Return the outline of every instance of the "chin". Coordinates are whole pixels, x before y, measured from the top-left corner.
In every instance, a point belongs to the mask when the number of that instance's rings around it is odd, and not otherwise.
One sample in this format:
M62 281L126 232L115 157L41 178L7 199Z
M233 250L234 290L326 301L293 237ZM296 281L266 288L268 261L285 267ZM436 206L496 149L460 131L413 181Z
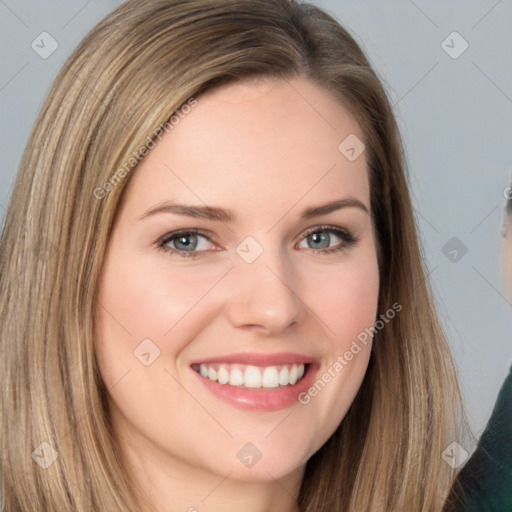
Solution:
M270 442L270 435L268 439L255 436L251 443L251 437L243 439L237 438L222 446L217 446L216 450L208 450L207 458L204 457L205 453L201 454L201 460L196 460L196 466L200 466L206 471L210 473L224 476L229 475L230 480L249 482L267 482L297 474L302 475L307 461L323 443L319 438L314 445L310 439L297 439L293 442L283 442L283 438L278 436Z
M232 470L229 479L246 482L267 482L284 479L295 474L302 474L305 468L307 462L307 458L304 460L298 459L291 460L283 453L281 460L270 460L264 461L263 458L252 467L243 467L239 466ZM223 474L229 473L229 470Z

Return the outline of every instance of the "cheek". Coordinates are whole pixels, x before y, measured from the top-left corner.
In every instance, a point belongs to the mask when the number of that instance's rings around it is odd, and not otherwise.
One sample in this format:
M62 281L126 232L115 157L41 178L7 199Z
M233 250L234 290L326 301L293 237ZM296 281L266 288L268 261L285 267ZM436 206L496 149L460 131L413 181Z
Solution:
M376 318L379 289L379 272L375 252L369 249L359 257L352 259L347 263L316 271L313 278L308 280L307 288L304 292L307 302L318 316L325 323L333 348L343 350L359 334L369 327L373 326Z
M325 299L324 309L329 317L335 337L342 345L350 337L358 334L374 324L377 311L378 293L378 273L376 269L366 268L360 268L348 273L342 273L332 285L329 293Z
M214 307L207 311L201 310L201 316L195 313L201 309L198 305L218 279L217 272L212 275L176 266L170 270L166 262L149 263L141 259L113 255L105 261L102 281L99 289L96 313L95 348L102 376L108 388L116 384L122 376L133 369L140 370L141 364L136 358L140 347L145 347L143 353L151 352L150 356L159 355L152 367L163 367L173 369L177 358L182 349L197 335L214 312Z
M176 265L166 265L166 261L150 264L142 258L116 258L116 265L106 263L98 300L101 314L115 331L110 334L123 337L129 336L134 340L153 336L158 339L162 339L172 331L186 316L190 314L215 283L222 271L208 272Z
M352 260L345 265L336 266L327 271L317 273L314 282L310 280L307 288L308 304L324 324L327 340L324 344L327 356L315 382L301 399L306 410L313 411L309 416L314 425L313 429L321 434L311 446L311 450L317 449L336 429L345 416L357 393L365 375L371 351L372 339L370 328L374 326L376 321L379 289L379 272L375 253L370 250L359 258Z

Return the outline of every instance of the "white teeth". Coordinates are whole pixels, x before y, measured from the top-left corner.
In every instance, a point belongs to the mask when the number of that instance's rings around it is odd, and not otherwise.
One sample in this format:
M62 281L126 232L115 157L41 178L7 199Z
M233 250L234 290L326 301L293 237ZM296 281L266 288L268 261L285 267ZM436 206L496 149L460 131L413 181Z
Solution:
M223 385L238 386L244 386L247 388L258 389L262 388L273 389L296 384L304 375L305 371L305 364L296 364L262 367L251 365L246 366L237 364L200 364L196 369L202 377Z
M264 388L275 388L279 386L277 367L267 367L264 371L262 377L262 384Z
M230 378L230 374L228 372L224 367L220 367L220 368L217 375L218 382L221 384L225 384L229 382Z
M244 376L241 370L240 369L235 367L231 371L230 375L229 384L233 386L240 386L244 384Z
M253 366L247 366L244 377L244 385L249 388L260 388L262 383L262 376L260 371L257 367Z
M290 371L289 380L290 384L293 385L297 382L298 376L298 370L297 365L293 365Z
M289 383L289 372L287 367L285 366L280 370L279 375L279 384L283 386L288 385Z

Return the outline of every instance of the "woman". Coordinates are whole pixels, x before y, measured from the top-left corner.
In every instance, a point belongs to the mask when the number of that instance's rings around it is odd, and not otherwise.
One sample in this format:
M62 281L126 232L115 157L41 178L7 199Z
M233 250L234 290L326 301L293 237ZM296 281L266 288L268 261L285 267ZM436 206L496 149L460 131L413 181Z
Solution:
M5 511L64 510L152 511L245 509L249 511L440 510L454 475L440 455L457 437L459 395L448 347L436 316L416 234L398 130L386 94L358 45L336 21L315 6L286 0L128 1L95 27L69 59L54 84L30 137L11 201L1 244L1 355L3 381L9 383L3 397L2 462Z

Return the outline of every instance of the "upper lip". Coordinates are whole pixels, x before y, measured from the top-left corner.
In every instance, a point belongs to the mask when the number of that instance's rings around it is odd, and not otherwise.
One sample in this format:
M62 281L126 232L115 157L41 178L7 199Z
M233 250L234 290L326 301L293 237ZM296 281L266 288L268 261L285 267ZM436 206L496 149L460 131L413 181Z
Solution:
M258 366L275 366L289 364L308 364L315 363L316 359L310 356L287 352L282 352L278 353L269 354L255 353L236 353L192 361L191 365L220 363L249 365Z

